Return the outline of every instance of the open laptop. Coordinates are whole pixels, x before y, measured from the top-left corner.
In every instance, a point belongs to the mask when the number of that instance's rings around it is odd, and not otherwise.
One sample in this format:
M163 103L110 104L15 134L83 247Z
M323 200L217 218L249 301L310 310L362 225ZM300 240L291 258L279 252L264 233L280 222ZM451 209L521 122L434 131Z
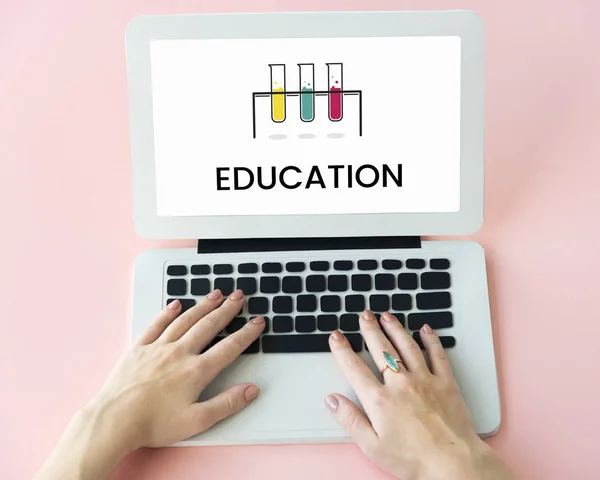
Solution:
M197 248L144 251L135 262L132 338L136 338L167 303L178 297L186 310L212 289L219 288L226 294L241 287L249 298L243 310L213 344L254 316L264 315L269 323L264 335L208 388L203 398L243 381L255 382L261 389L260 399L241 413L180 445L215 445L261 443L341 442L350 440L324 406L323 397L335 391L357 400L328 351L327 338L335 328L344 332L357 352L374 368L358 330L358 315L366 308L393 312L418 341L418 329L426 322L439 333L480 436L490 436L500 427L500 410L484 256L481 246L469 241L422 241L421 235L463 235L475 232L483 222L484 110L484 29L481 19L471 11L424 12L281 13L210 15L144 16L134 19L127 28L127 55L130 103L135 225L141 236L157 239L199 239Z

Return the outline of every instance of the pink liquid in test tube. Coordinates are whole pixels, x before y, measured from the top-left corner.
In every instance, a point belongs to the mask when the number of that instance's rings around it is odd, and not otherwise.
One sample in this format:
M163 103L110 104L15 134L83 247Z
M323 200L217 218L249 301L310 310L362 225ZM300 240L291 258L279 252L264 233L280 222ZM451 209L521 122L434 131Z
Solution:
M332 121L341 121L343 114L343 95L341 92L343 89L343 65L340 63L327 63L328 70L329 90L328 101L329 99L329 119Z

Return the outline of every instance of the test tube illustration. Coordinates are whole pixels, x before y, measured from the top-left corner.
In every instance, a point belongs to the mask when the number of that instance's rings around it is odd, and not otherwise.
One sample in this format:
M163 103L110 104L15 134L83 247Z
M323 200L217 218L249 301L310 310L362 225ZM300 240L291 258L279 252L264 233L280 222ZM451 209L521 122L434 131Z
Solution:
M343 87L343 63L327 63L328 73L328 88L329 92L328 97L328 107L329 119L332 121L341 121L343 114L343 93L342 95Z
M301 92L300 97L300 117L303 122L312 122L314 118L315 101L314 93L314 64L310 63L298 63L300 80L299 84Z
M269 64L270 69L271 87L271 113L272 121L279 123L285 121L286 115L286 96L285 92L286 88L285 81L286 77L285 64Z

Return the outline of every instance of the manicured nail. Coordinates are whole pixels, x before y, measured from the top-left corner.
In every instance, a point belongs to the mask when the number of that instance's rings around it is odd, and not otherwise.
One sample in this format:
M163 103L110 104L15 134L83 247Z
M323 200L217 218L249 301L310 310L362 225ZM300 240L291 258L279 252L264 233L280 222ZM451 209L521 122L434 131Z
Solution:
M242 299L243 295L243 293L241 289L238 289L230 295L230 298L234 300L238 300Z
M343 339L344 337L341 332L340 332L337 330L335 330L331 335L333 339L338 341Z
M180 305L180 301L176 299L176 300L172 301L174 302L169 303L168 308L172 310L175 310L179 308L181 304Z
M422 332L426 334L430 334L434 332L428 324L425 324L422 328Z
M246 401L246 402L250 402L257 398L258 395L260 391L259 388L254 385L249 385L244 392L244 397Z
M212 300L217 299L221 296L221 291L218 289L211 291L207 296L207 298Z
M375 316L374 315L370 310L366 310L361 316L362 319L366 321L371 321L375 320Z
M250 321L255 324L262 324L266 321L265 320L263 316L258 316L260 317L255 317Z
M325 402L327 406L332 412L336 412L338 408L339 404L339 402L336 397L333 396L333 395L329 395L325 397Z
M382 319L387 322L392 322L396 319L388 312L384 312L383 316L382 314Z

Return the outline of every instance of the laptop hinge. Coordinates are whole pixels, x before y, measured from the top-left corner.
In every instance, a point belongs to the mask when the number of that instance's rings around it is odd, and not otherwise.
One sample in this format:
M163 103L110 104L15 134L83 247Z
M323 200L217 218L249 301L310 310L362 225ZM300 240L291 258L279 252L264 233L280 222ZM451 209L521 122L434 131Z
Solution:
M198 240L198 254L217 253L285 251L330 250L375 249L416 249L421 248L421 238L417 236L388 236L386 237L344 237L338 238L334 237L314 238L273 238L239 239L214 239Z

